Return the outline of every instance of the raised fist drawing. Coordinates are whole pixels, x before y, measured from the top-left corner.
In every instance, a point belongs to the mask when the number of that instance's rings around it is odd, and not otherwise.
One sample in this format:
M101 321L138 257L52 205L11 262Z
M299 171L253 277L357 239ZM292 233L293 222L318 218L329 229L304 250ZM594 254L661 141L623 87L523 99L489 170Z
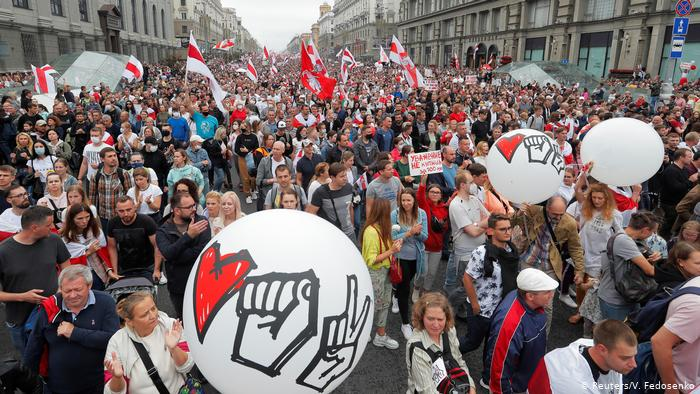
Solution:
M231 357L233 361L258 370L272 377L279 375L282 368L301 348L308 341L317 334L319 281L312 269L301 273L272 273L248 278L238 297L236 311L239 317L239 321Z
M328 385L345 374L353 365L356 355L360 334L365 326L370 309L371 301L370 297L366 296L362 299L358 300L357 279L356 275L348 275L347 280L346 305L344 311L338 315L325 317L323 323L323 330L318 351L307 367L296 380L298 384L312 388L320 392L324 391ZM357 305L359 301L361 305Z
M528 149L528 159L531 164L535 162L543 164L547 164L551 155L555 152L547 137L543 135L535 135L526 137L523 141L524 146Z
M559 153L560 149L556 142L550 140L550 146L551 144L553 154L552 155L551 165L554 167L559 175L565 168L565 164L562 155Z

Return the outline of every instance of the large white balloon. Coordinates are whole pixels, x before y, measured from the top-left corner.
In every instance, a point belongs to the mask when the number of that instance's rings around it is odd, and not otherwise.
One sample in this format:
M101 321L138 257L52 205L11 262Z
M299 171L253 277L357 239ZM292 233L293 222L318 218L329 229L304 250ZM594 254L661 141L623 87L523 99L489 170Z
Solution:
M367 344L373 321L373 291L368 271L356 246L336 227L317 216L298 211L279 209L259 212L242 218L227 227L213 239L199 257L190 275L186 289L183 316L186 338L195 362L212 385L222 393L301 393L330 392L348 376L359 361Z
M653 176L659 169L663 161L664 151L663 143L657 132L647 123L631 118L614 118L602 122L590 129L583 140L581 148L581 158L584 163L594 162L590 174L599 181L608 184L618 186L628 186L644 182Z
M496 191L511 201L517 203L538 203L547 199L556 193L563 179L564 173L564 163L559 147L555 141L540 131L529 129L519 129L507 133L498 139L491 148L487 157L489 180Z

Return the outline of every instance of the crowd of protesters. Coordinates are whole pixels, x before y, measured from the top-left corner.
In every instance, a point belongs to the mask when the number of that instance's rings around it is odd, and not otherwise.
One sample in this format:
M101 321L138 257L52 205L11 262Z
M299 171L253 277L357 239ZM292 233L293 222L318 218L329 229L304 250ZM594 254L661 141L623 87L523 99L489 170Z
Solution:
M590 92L578 86L519 84L484 72L475 85L460 83L455 70L434 69L437 90L410 89L395 68L356 67L344 92L322 101L298 83L299 62L291 57L277 63L278 74L264 72L257 84L235 71L239 66L216 58L208 63L228 95L220 109L202 79L192 72L185 81L184 63L148 66L150 79L115 90L105 86L81 87L78 94L65 85L50 111L36 102L29 91L2 100L0 124L0 301L6 304L6 327L25 368L43 377L45 393L133 393L178 392L194 364L182 341L181 315L186 282L195 260L212 237L244 215L243 210L296 209L323 217L356 243L368 268L375 294L372 345L394 350L405 340L409 392L432 393L447 384L462 392L474 392L477 383L493 392L622 392L622 381L643 375L635 365L649 358L667 392L691 392L700 382L700 289L700 257L700 100L691 86L676 86L670 100L661 100L658 77L634 82L650 89L650 97L612 88L618 81L606 81ZM539 205L512 204L489 183L487 153L498 138L520 128L536 129L556 140L568 168L558 194ZM643 184L626 187L602 184L590 176L580 156L581 141L594 125L615 117L632 117L649 123L664 141L665 157L659 172ZM158 309L150 292L135 291L117 303L102 290L123 278L138 278L166 286L175 311L171 318ZM562 349L547 348L553 307L568 309L572 326L583 338ZM622 321L642 320L653 296L673 294L651 337L643 338ZM410 174L408 155L428 151L441 151L443 172L421 176ZM482 379L474 379L461 356L483 346ZM642 296L631 297L618 283L631 274L650 286ZM467 374L435 381L436 358ZM400 314L402 339L389 338L386 325L389 311ZM394 259L403 272L400 282L392 284L389 270ZM466 321L466 332L455 330L455 318ZM147 372L155 365L159 380Z

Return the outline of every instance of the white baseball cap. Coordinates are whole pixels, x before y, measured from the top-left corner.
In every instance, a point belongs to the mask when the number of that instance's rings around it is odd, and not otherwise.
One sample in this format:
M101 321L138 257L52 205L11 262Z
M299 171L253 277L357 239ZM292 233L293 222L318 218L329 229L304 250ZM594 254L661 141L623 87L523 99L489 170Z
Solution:
M553 279L544 272L534 268L524 268L518 275L516 280L518 288L524 291L528 291L532 292L539 291L549 291L554 290L560 285L557 281Z

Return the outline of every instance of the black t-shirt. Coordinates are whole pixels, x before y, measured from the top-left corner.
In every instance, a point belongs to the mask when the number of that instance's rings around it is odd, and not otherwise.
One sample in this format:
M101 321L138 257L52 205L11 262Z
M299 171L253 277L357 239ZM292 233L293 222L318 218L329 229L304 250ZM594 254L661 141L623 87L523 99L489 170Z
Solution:
M109 221L107 234L109 238L114 238L117 244L118 266L119 274L122 275L131 271L153 270L154 256L154 249L148 237L156 233L157 227L156 223L148 216L142 214L138 214L134 222L129 225L125 225L119 217L114 217Z
M23 293L32 289L43 289L42 296L50 296L57 292L58 288L57 284L58 276L56 265L69 260L71 256L64 242L56 234L51 234L47 237L39 240L32 245L25 245L18 242L12 236L0 244L0 284L3 291L10 293ZM24 302L6 302L6 320L11 323L24 324L32 310L37 305Z
M297 163L296 172L302 174L302 187L304 191L308 191L308 187L315 172L315 166L324 161L321 156L317 154L313 154L311 159L308 159L305 155L301 157Z
M589 353L590 347L583 346L579 346L579 351L584 358L587 362L591 370L593 378L597 382L601 374L606 375L610 372L609 371L605 371L598 367L598 366L593 360Z

